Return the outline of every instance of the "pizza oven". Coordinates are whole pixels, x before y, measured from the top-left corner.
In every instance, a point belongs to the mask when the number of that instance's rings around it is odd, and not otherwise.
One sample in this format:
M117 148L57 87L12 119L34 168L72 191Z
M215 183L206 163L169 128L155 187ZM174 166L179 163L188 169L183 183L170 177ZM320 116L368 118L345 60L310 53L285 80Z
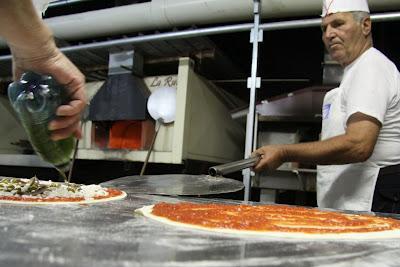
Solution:
M110 53L109 58L108 76L106 80L95 95L90 102L88 119L92 121L108 121L131 120L144 120L149 118L147 111L147 100L150 94L150 91L143 81L143 57L138 53L132 50Z

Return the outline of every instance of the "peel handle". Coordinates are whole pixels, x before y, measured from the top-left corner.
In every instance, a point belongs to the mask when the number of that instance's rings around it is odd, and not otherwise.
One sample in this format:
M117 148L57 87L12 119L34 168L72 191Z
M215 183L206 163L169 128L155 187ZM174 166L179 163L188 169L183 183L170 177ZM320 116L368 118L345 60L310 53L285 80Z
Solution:
M260 160L260 156L254 156L256 157L252 157L241 160L228 163L211 167L209 169L209 175L214 176L220 176L234 172L245 169L251 167L252 167Z

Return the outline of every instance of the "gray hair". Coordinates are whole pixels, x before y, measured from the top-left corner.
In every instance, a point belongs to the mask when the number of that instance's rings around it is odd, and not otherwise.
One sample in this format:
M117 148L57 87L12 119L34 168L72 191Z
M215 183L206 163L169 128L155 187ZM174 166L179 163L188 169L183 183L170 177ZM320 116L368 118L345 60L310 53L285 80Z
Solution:
M368 12L360 11L355 11L351 12L355 21L358 23L361 23L362 22L364 18L366 18L370 17L370 14Z

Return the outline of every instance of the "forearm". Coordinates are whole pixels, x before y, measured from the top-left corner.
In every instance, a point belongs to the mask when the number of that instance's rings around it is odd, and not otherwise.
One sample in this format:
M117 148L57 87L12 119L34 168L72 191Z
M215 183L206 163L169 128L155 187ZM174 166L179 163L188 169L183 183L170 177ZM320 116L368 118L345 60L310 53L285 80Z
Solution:
M31 51L39 49L50 41L52 42L52 36L51 32L38 15L31 1L32 0L0 0L0 35L6 39L10 47L19 50L29 50Z
M277 168L284 162L296 162L323 165L335 165L362 162L368 159L372 155L380 131L381 125L376 119L361 113L355 113L349 118L345 134L340 135L321 141L283 145L267 145L256 150L254 154L261 155L261 158L254 168L256 172L264 169L269 170L273 170Z
M311 142L287 145L283 145L283 158L284 162L298 162L323 165L328 164L345 164L365 161L371 155L361 145L357 144L357 140L352 140L345 135L341 135L323 141Z

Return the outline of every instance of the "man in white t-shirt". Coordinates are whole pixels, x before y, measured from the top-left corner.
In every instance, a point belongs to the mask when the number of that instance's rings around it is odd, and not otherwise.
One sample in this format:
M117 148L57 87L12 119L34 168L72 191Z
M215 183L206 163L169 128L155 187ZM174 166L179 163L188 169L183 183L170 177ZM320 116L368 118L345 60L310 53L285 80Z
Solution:
M352 210L400 213L400 143L400 75L395 65L373 46L368 4L366 0L323 0L322 25L323 41L332 58L341 64L344 69L344 75L339 87L327 93L324 100L321 141L286 145L269 145L256 150L255 154L261 155L261 160L255 167L255 171L276 169L284 162L297 162L318 164L317 185L317 199L319 207Z

